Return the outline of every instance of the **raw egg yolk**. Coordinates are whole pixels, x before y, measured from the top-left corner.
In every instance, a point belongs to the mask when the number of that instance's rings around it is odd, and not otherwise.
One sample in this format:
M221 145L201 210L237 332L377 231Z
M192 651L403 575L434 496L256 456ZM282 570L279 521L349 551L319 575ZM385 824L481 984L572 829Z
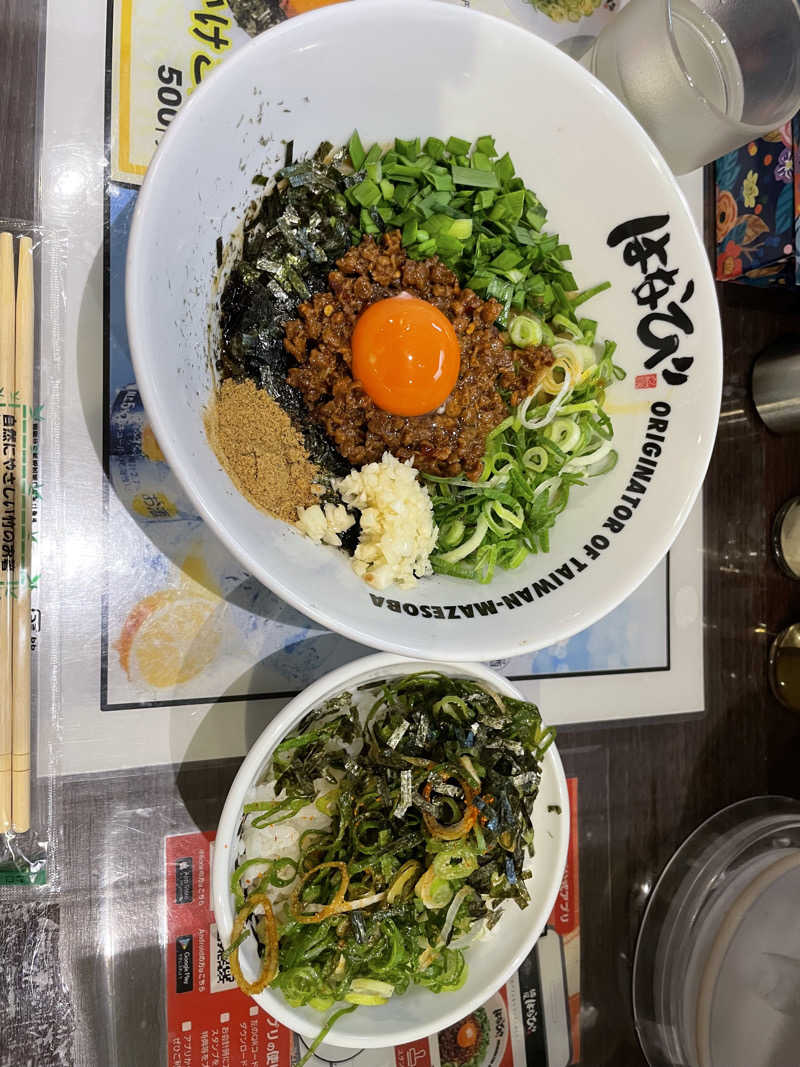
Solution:
M461 1026L457 1034L456 1041L460 1048L468 1048L472 1047L476 1044L479 1035L478 1028L474 1020L470 1017Z
M442 312L425 300L402 294L378 301L365 309L356 322L351 341L353 378L361 382L365 391L379 408L393 414L407 416L421 415L435 410L447 399L457 381L460 369L460 348L453 326Z

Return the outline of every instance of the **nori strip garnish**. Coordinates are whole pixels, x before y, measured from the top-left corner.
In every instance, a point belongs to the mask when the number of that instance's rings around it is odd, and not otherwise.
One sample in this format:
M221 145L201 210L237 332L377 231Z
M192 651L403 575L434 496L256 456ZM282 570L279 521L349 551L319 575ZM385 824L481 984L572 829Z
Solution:
M328 273L352 243L351 232L356 220L343 194L348 178L329 157L333 146L324 141L311 159L293 161L293 141L286 144L285 162L245 226L242 257L231 271L220 298L221 349L215 365L221 378L252 379L259 388L264 388L289 415L302 435L311 460L332 476L343 477L351 468L322 429L313 422L300 392L286 382L289 358L283 346L285 322L296 317L299 303L328 288ZM350 530L344 541L357 544L357 534ZM257 174L253 181L261 186L269 179Z
M279 0L229 0L229 6L239 27L251 36L255 36L287 19L286 13L280 5Z

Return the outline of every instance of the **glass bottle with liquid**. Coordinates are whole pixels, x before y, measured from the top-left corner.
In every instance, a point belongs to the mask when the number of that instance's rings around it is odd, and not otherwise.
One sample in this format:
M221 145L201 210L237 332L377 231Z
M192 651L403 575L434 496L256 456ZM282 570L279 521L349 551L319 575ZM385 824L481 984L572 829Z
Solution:
M649 133L676 174L683 174L789 121L800 105L800 7L797 0L656 0L630 0L600 34L581 63L600 79L629 109Z

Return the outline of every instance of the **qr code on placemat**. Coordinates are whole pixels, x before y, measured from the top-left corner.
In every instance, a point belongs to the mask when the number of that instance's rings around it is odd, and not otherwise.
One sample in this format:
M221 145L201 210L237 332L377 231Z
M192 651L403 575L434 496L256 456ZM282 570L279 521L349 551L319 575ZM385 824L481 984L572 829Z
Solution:
M212 924L210 930L210 944L215 946L215 967L211 982L211 993L221 992L236 986L236 983L231 973L229 961L224 952L224 947L221 941L216 924Z

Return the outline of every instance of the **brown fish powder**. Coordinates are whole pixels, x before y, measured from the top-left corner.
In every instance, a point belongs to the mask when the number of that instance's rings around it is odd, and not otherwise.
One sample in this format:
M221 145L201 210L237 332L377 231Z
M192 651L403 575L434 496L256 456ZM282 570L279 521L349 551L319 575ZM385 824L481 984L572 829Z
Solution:
M317 468L310 460L301 438L288 416L266 391L258 389L252 380L236 381L226 378L206 411L205 424L207 437L218 459L237 487L253 504L275 517L289 523L297 522L298 509L316 503L320 488L316 486Z

